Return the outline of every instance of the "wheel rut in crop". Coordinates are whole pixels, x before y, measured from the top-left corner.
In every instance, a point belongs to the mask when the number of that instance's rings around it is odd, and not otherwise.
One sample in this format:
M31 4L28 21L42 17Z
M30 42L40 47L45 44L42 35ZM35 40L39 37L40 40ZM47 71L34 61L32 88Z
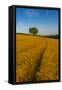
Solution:
M39 54L40 54L40 57L38 61L37 65L33 74L32 81L36 81L36 80L35 76L37 71L39 70L40 64L41 61L46 50L48 45L48 42L46 40L46 46L44 50L42 56L41 54L41 50Z

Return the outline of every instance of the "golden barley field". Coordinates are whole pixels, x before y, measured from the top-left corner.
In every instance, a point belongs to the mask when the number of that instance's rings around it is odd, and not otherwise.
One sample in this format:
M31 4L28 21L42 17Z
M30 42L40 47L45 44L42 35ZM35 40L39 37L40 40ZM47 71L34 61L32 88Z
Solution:
M59 75L58 66L59 66L58 63L59 65L58 61L59 59L57 58L59 58L58 54L59 52L58 47L59 43L58 45L58 39L54 39L45 37L42 37L34 35L17 34L16 34L16 82L23 82L34 81L49 80L58 80Z

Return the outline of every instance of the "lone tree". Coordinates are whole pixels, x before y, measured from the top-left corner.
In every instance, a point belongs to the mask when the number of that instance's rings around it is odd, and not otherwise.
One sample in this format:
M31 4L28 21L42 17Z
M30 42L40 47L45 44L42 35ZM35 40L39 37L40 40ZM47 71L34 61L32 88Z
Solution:
M33 28L29 28L29 32L33 34L34 35L38 33L38 29L35 27L31 27Z

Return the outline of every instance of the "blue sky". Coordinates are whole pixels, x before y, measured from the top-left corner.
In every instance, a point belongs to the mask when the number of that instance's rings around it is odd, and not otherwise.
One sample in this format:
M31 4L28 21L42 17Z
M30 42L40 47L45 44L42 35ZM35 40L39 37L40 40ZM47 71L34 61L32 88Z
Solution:
M38 34L43 35L51 35L58 34L58 10L52 10L48 9L50 10L46 9L37 9L23 8L16 8L16 33L29 33L29 28L32 27L36 27L38 30Z

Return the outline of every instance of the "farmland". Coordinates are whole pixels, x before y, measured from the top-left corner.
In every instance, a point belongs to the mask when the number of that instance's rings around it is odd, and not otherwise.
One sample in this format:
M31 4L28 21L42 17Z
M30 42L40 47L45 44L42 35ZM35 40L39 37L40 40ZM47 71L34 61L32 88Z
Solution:
M33 35L32 35L16 34L16 82L22 82L33 81L48 80L58 80L58 71L59 73L58 68L58 57L59 59L58 52L59 54L58 47L58 39L53 39L51 38Z

